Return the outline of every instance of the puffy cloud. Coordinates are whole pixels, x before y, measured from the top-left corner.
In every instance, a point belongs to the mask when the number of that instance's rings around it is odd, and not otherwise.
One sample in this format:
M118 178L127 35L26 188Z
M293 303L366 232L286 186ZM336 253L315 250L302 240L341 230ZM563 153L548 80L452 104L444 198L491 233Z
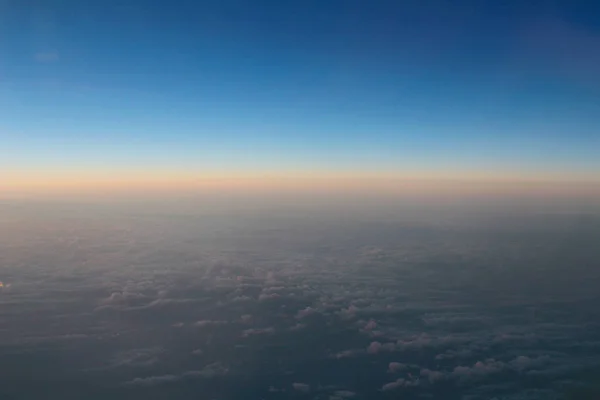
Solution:
M373 341L366 349L367 353L372 354L376 354L380 352L389 351L393 351L396 349L396 345L392 342L386 343L383 344L377 341Z
M367 323L364 327L363 329L367 331L371 331L375 329L377 326L377 322L371 319Z
M298 311L295 317L295 318L300 319L305 318L315 313L316 311L315 309L310 307L307 307L303 309Z
M486 359L488 360L480 361L476 362L472 367L464 366L459 366L455 367L451 374L451 376L462 381L480 378L484 377L491 374L495 374L501 372L506 368L506 364L496 360L492 359Z
M262 293L261 295L260 293L258 300L261 301L266 301L276 299L282 297L277 293Z
M421 369L420 374L420 376L427 379L432 384L443 380L446 379L446 374L442 373L444 372L430 370L428 369Z
M349 306L349 307L341 309L338 313L338 315L344 319L350 319L356 317L356 315L359 310L356 306L352 305Z
M296 331L302 329L306 327L306 324L300 323L298 323L296 324L289 329L292 331Z
M119 305L126 304L129 300L136 299L141 299L146 297L139 293L124 291L120 292L112 292L109 297L100 300L100 305Z
M509 365L516 370L520 372L521 371L542 367L550 361L550 356L543 356L535 358L531 358L526 356L519 356L513 360L509 362Z
M310 392L310 385L309 385L305 383L293 383L292 386L295 390L306 393Z
M388 372L391 373L395 373L406 370L407 366L404 364L397 362L390 362L388 366Z

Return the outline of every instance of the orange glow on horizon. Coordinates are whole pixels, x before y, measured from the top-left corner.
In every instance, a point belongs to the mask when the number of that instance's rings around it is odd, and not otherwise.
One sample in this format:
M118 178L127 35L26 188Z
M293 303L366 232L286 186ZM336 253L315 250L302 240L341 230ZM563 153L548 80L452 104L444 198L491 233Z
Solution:
M147 171L50 171L43 173L24 172L0 174L1 190L0 196L15 194L33 195L74 194L99 194L149 192L159 193L212 192L246 193L277 192L336 193L352 192L357 193L373 193L397 195L445 195L458 196L466 194L488 195L501 194L527 195L533 193L551 196L567 196L571 195L600 196L600 179L581 179L576 181L569 175L547 174L515 175L473 171L404 173L400 172L310 171L285 171L278 173L254 171L221 173L209 172Z

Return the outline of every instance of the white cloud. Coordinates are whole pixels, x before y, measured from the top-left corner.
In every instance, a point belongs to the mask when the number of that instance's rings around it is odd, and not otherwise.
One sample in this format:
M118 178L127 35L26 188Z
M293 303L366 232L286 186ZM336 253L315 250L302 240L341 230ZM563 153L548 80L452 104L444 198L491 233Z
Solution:
M536 368L541 367L548 363L550 360L550 356L543 356L535 358L531 358L526 356L519 356L513 360L509 363L511 367L518 371L523 371Z
M427 378L428 379L430 383L435 383L443 380L447 377L446 376L443 372L430 370L428 369L422 369L420 372L421 377Z
M298 311L295 317L295 318L300 319L305 318L315 313L316 311L315 309L310 307L307 307L303 309Z
M265 328L253 328L247 329L242 332L242 337L247 337L255 335L268 334L274 333L274 331L275 331L273 327L269 327Z
M506 364L502 362L491 359L476 362L472 367L464 366L459 366L455 367L451 374L451 376L462 381L480 378L492 374L498 373L506 368Z
M206 366L201 370L195 370L187 371L177 375L173 374L146 377L142 378L139 377L125 383L125 385L142 386L151 386L176 382L185 379L193 379L198 378L209 379L225 375L230 371L220 363L214 363Z
M218 326L227 324L227 321L217 320L200 320L193 323L193 326L197 327L201 327Z
M396 373L404 370L408 367L406 365L398 362L390 362L388 368L388 372L391 373Z
M252 315L248 314L245 314L241 316L240 319L242 323L249 323L252 319Z
M377 326L377 322L372 319L367 322L363 329L367 331L371 331L375 329Z
M404 387L411 387L418 386L419 383L418 379L413 381L414 380L409 380L402 378L400 378L395 381L383 385L381 389L383 391L390 391L398 389Z
M365 353L365 350L361 349L348 349L350 350L346 350L336 353L333 357L339 359L347 358L351 358Z
M356 393L352 391L346 390L339 390L334 392L334 396L340 398L346 399L348 398L352 398L356 396Z
M146 348L134 349L119 353L112 358L111 367L120 367L124 366L131 367L146 367L154 365L159 361L159 356L165 351L161 348L156 347L154 348Z
M295 390L306 393L310 392L310 385L309 385L305 383L293 383L292 386Z
M380 352L389 351L393 351L397 348L395 344L391 342L385 343L383 344L377 341L373 341L366 349L367 353L372 354L376 354Z
M176 375L163 375L159 376L152 376L143 378L139 378L139 377L125 383L126 385L139 386L153 386L168 383L172 383L180 380L182 378Z
M258 300L261 301L265 301L280 298L278 297L282 297L277 293L262 293L261 295L260 293Z
M226 375L229 371L229 369L225 367L220 363L216 362L218 363L213 363L206 366L202 370L188 371L183 374L184 377L194 377L211 378Z

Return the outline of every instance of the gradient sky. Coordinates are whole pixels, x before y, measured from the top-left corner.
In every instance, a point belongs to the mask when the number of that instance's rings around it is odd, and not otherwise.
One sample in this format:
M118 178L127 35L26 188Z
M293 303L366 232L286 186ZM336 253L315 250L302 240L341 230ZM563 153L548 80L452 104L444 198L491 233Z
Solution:
M400 174L404 176L450 176L559 177L565 180L598 180L600 168L600 3L588 1L350 1L113 1L4 1L0 1L0 166L5 179L51 181L60 176L109 176L160 174L167 180L172 176L239 175L252 172L276 174L326 173Z

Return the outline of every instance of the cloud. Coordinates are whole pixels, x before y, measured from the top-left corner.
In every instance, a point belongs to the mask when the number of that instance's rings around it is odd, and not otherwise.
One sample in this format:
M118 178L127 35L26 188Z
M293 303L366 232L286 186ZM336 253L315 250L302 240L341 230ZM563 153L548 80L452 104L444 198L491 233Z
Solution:
M251 297L243 295L239 296L237 296L232 299L231 301L235 303L238 302L244 302L251 301L252 299Z
M115 305L126 304L128 300L135 299L140 299L146 297L139 293L135 293L124 291L122 292L114 292L108 297L100 300L100 305Z
M193 377L212 378L226 375L230 370L221 364L222 363L217 362L206 366L201 370L188 371L183 374L184 377Z
M58 52L52 51L48 52L39 52L34 55L35 62L36 61L40 63L51 63L58 62L59 60L59 56Z
M125 385L138 386L152 386L176 382L180 380L182 376L172 375L163 375L159 376L155 376L140 378L139 377L125 383Z
M143 378L139 377L124 383L128 386L152 386L177 382L186 379L195 379L200 378L205 379L209 379L226 375L230 370L219 363L214 363L206 366L201 370L193 370L178 374L171 374L156 376L145 377Z
M247 337L257 335L270 334L274 333L275 329L272 327L268 327L266 328L253 328L247 329L242 332L242 337Z
M376 354L380 352L388 351L392 351L396 350L396 346L395 343L389 342L390 343L385 343L383 344L377 341L373 341L366 349L367 353L372 354Z
M436 383L445 379L446 379L446 374L442 373L444 372L430 370L428 369L421 369L420 374L420 376L426 378L431 384Z
M241 316L240 319L242 323L249 323L252 319L252 315L248 314L245 314Z
M315 313L316 311L315 309L310 307L307 307L303 309L298 311L295 317L296 319L300 319L305 318Z
M217 320L200 320L193 323L193 326L198 327L204 327L217 326L224 325L228 323L227 321Z
M346 350L336 353L333 357L339 359L350 358L355 357L366 353L364 349L348 349L350 350Z
M397 362L390 362L388 368L388 372L391 373L395 373L406 370L407 367L406 364L404 364Z
M371 319L367 323L364 327L363 329L367 331L371 331L375 329L377 326L377 322Z
M349 306L349 307L341 309L338 313L338 315L344 319L350 319L355 318L359 310L356 306L352 305Z
M290 327L290 331L295 331L300 330L306 328L306 324L300 323L298 323Z
M277 293L262 293L261 295L260 293L258 300L261 301L266 301L276 299L282 297Z
M293 383L292 386L295 390L306 393L310 392L310 385L309 385L305 383Z
M484 361L479 361L475 363L472 367L464 366L458 366L453 369L451 376L463 381L479 378L492 374L498 373L502 371L506 368L506 364L496 360L492 359L488 359Z
M196 349L192 351L191 354L197 356L203 355L204 353L202 349Z
M538 368L543 366L547 364L550 360L550 356L543 356L535 358L531 358L526 356L519 356L512 361L508 363L511 367L518 371L524 371L530 369Z
M356 393L352 391L346 390L338 390L334 392L333 396L338 397L336 398L346 399L356 397Z
M383 385L381 389L383 391L391 391L396 390L400 388L407 387L413 387L418 386L419 382L417 378L417 380L409 380L402 378L400 378L395 381Z
M120 367L124 366L133 367L146 367L154 365L159 361L159 356L165 351L161 348L156 347L154 348L146 348L134 349L119 353L112 359L111 367Z

